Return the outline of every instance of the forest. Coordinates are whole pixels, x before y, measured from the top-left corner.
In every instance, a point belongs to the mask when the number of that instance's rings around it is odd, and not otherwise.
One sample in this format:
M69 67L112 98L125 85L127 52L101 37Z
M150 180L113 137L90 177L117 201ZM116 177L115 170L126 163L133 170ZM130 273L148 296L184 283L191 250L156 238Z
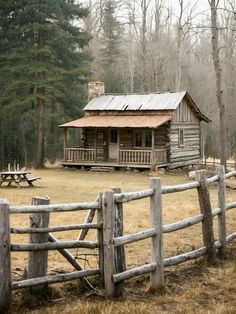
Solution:
M69 120L78 118L83 114L82 110L87 101L87 83L94 80L104 81L106 93L129 93L158 92L187 90L201 110L212 122L203 126L202 143L202 157L211 157L224 159L233 157L236 149L236 125L233 121L236 117L235 103L236 95L236 0L204 0L200 1L186 0L46 0L1 0L0 6L0 168L6 167L9 162L17 162L24 166L43 167L45 160L53 162L61 159L63 151L58 125Z

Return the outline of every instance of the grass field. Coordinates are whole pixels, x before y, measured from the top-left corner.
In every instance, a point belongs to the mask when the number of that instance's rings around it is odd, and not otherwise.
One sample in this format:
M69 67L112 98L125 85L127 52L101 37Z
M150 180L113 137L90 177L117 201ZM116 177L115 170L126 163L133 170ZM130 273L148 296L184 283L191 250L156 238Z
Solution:
M78 288L78 283L72 283L61 285L52 285L52 301L45 300L33 301L20 292L16 293L13 310L18 313L67 313L208 313L236 313L236 296L236 243L232 242L229 246L228 259L208 268L202 260L189 262L182 265L166 269L166 285L164 290L155 294L148 293L148 276L142 276L129 281L125 285L125 294L123 298L116 300L107 300L99 290L81 292L82 287ZM32 170L33 175L40 176L42 180L37 181L34 188L25 187L21 188L0 187L0 198L7 198L12 205L30 204L32 196L48 196L52 203L68 203L95 200L98 193L118 186L125 192L141 190L148 188L151 174L147 172L138 173L132 172L122 172L100 173L75 170L49 169L45 170ZM163 207L164 223L170 223L199 213L196 189L188 191L163 196ZM201 224L164 236L165 257L175 255L202 246ZM149 226L149 199L126 203L124 208L125 222L125 233L137 232ZM142 265L150 260L150 242L145 240L126 246L127 267ZM83 222L87 212L52 214L50 218L51 225L57 225ZM68 262L56 252L49 253L49 272L73 270ZM27 254L15 252L12 256L12 267L14 276L19 278L27 262ZM184 172L174 171L161 176L163 184L168 185L189 182ZM78 260L84 268L97 263L97 257L87 255L91 252L72 250L73 253L78 255ZM236 231L236 211L232 210L227 213L227 233ZM11 217L11 226L27 226L29 219L27 215L15 215ZM54 234L58 239L75 240L78 235L78 231L70 232ZM210 191L211 199L213 208L217 207L217 191L214 186ZM236 201L235 191L227 189L227 201ZM27 236L12 236L12 242L27 242ZM89 232L88 239L95 240L96 236L95 232ZM217 236L217 220L215 226L215 236ZM40 305L40 309L35 308Z

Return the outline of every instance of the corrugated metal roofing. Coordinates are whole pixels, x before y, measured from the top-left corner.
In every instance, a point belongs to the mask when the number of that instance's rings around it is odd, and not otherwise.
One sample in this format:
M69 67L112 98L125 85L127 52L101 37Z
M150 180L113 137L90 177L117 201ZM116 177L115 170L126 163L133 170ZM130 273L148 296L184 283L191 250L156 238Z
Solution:
M172 92L164 93L137 94L117 95L107 95L105 94L94 98L86 105L84 109L85 111L90 110L133 110L175 110L178 106L186 94L186 90L181 92L177 92L171 93Z
M76 120L60 125L60 127L80 128L87 127L100 128L104 128L108 127L115 128L156 128L161 125L173 118L173 116L169 115L162 115L158 116L86 116Z

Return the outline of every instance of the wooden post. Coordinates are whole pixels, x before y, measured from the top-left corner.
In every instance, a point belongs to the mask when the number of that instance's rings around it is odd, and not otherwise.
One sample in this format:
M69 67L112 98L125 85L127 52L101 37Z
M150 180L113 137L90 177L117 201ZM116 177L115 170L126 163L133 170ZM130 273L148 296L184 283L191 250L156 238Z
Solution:
M114 237L118 237L123 236L123 203L116 203L115 206L115 224ZM118 273L122 272L126 270L125 253L124 245L122 245L115 248L115 263L116 273ZM115 284L115 289L114 296L117 297L122 295L123 293L123 282L120 282ZM114 188L112 189L114 193L121 193L121 189L119 188Z
M67 158L66 157L67 140L67 128L63 128L64 134L64 160L65 162Z
M48 258L48 251L33 251L29 253L28 264L28 279L34 278L43 277L47 275ZM43 213L34 213L30 215L30 227L43 228L47 228L49 223L49 212ZM49 233L43 233L41 234L30 234L29 241L31 243L48 243ZM47 198L37 197L32 197L32 205L48 205L51 201ZM46 291L48 286L44 285L40 285L35 287L31 287L30 290L31 293L40 293Z
M104 274L105 288L105 292L107 296L114 296L115 289L115 285L113 281L113 275L115 272L115 257L113 240L114 238L115 216L114 192L112 191L105 191L103 194L102 200L103 222L103 234L104 256Z
M151 160L151 170L154 171L155 169L154 153L155 139L155 131L156 130L152 129L152 145Z
M118 153L117 160L118 164L120 164L120 130L118 127L117 132L117 149Z
M150 276L151 284L151 289L154 290L164 287L164 278L163 255L163 244L162 221L162 201L161 178L150 178L150 186L153 190L153 194L150 198L150 213L151 227L156 230L156 235L151 238L151 243L152 247L151 252L151 262L157 262L157 269L152 272Z
M217 169L218 177L219 175L218 186L218 205L221 210L221 212L218 216L218 223L219 241L221 242L222 246L218 251L220 259L221 258L225 257L224 256L226 244L226 203L225 196L226 192L225 177L225 170L223 165L219 165Z
M207 250L207 260L210 264L215 262L215 251L214 238L213 223L212 212L209 193L206 182L206 170L198 170L200 171L196 171L196 179L199 181L200 185L197 189L198 191L198 196L201 213L202 213L204 217L202 223L202 229L204 246L206 246Z
M94 158L94 162L98 161L97 160L97 130L96 127L94 133L95 131L95 147Z
M11 252L10 232L9 211L9 205L6 199L0 199L0 314L10 313L11 303L11 293L12 289L11 274Z
M100 277L99 284L102 289L104 286L104 257L103 234L103 229L98 229L97 231L97 235L99 246L99 261ZM100 224L103 222L103 213L102 208L97 210L97 223ZM102 193L100 193L97 199L98 201L100 200L102 204Z

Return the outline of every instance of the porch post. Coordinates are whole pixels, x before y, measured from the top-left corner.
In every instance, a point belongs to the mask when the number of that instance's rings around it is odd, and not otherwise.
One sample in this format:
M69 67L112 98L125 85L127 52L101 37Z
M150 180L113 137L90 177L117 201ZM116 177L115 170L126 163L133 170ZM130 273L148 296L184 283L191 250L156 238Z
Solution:
M118 152L117 161L119 165L120 162L120 130L118 127L117 132L117 144Z
M152 147L151 162L151 170L153 171L155 170L154 155L155 138L155 129L152 129Z
M95 145L94 158L94 162L96 162L97 158L97 128L95 128Z
M67 128L63 128L64 134L64 159L63 157L64 161L66 161L66 155L67 141Z

